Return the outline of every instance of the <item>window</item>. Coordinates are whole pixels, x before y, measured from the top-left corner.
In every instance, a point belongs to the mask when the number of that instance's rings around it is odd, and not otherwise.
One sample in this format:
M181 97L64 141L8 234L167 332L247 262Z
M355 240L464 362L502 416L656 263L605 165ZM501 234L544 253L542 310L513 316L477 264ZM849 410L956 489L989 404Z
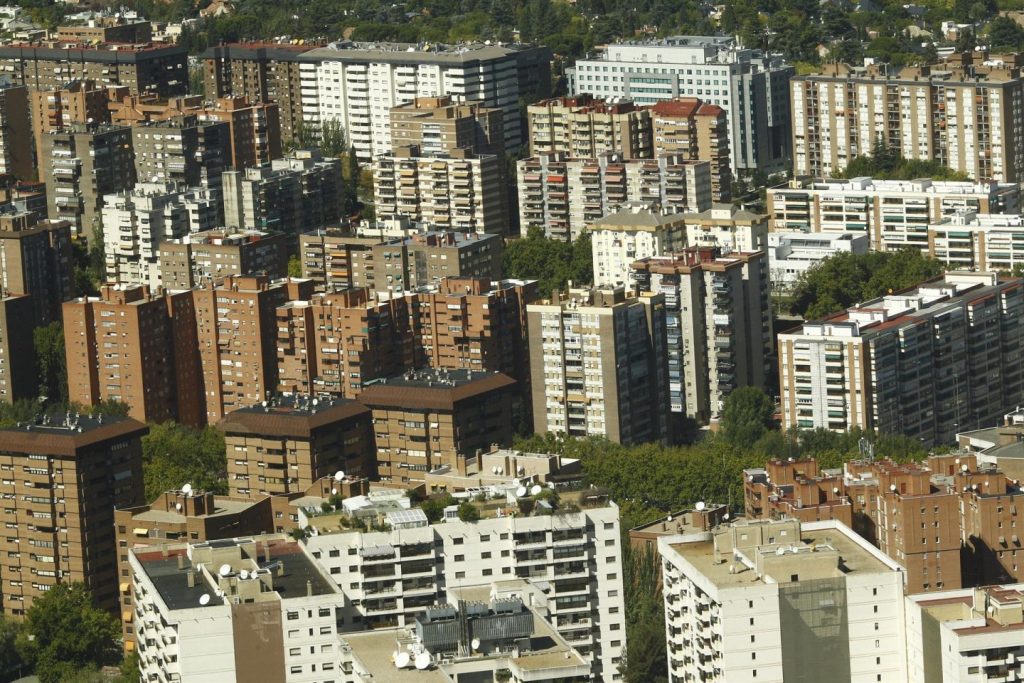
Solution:
M296 611L289 611L287 614L287 619L290 620L297 620L299 617L299 613Z
M464 561L464 555L459 554L461 555L455 555L454 557L454 561L456 562L460 562Z
M301 653L301 648L297 647L295 648L290 648L289 653L290 656L299 656Z
M302 673L302 666L300 665L291 666L290 671L293 674L298 674Z
M749 619L749 625L752 626L754 625L754 618L752 617L750 618Z
M493 570L489 568L483 570L483 576L491 576L493 572Z
M465 572L463 571L459 571L461 572L456 572L456 579L464 579L465 577Z
M621 624L615 623L616 624L611 624L610 629L612 631L616 631L620 630L621 626Z
M481 559L490 559L491 557L491 552L482 552L481 555Z
M340 557L340 550L336 549L334 549L329 551L329 557L334 558Z
M452 539L453 544L456 545L463 545L464 541L464 539L460 537L457 537Z
M331 609L329 608L320 608L318 611L318 616L321 617L327 617L331 616Z
M484 543L489 542L490 538L490 534L484 534L480 536L480 542Z

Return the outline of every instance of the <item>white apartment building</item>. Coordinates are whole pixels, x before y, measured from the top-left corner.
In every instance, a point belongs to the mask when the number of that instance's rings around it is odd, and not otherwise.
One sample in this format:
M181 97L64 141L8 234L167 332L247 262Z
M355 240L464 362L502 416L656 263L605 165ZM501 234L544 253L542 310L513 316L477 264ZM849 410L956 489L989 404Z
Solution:
M669 435L665 306L663 295L646 292L634 297L619 289L573 289L527 306L533 421L536 433L560 433L578 437L597 436L625 444L666 441Z
M189 234L189 216L183 201L183 193L176 190L174 184L154 183L139 183L132 190L105 195L101 211L107 280L124 285L147 285L155 290L161 283L159 263L159 250L161 243Z
M728 113L732 165L734 169L772 171L785 169L789 164L791 142L789 124L789 80L794 74L793 67L784 63L781 56L741 47L733 37L709 36L676 36L652 41L609 44L596 58L577 60L574 68L567 70L570 92L577 95L586 93L606 99L617 96L628 97L638 104L648 104L680 97L697 97L705 102L719 106Z
M1017 214L980 214L964 211L947 217L939 223L928 226L928 255L945 263L951 269L977 270L999 272L1013 272L1015 268L1024 264L1024 217Z
M631 202L658 203L664 210L674 213L699 212L712 208L711 164L706 161L690 161L679 155L664 155L655 159L622 160L616 154L589 159L572 159L561 153L534 157L517 162L519 212L521 234L526 236L531 228L541 228L548 237L574 242L587 226Z
M906 181L894 180L876 180L867 176L845 180L795 180L787 188L768 188L767 203L771 230L777 232L854 233L867 235L871 249L880 251L892 248L891 243L914 242L905 236L916 234L918 245L928 242L924 234L928 225L939 223L946 217L965 210L983 214L1017 214L1020 206L1020 187L1014 183L941 181L923 179Z
M241 683L270 680L292 683L328 683L340 680L342 659L336 618L347 601L343 593L301 545L281 535L134 550L129 551L135 611L124 616L134 620L141 679L154 683Z
M825 680L836 683L885 683L908 680L903 602L904 576L900 566L843 524L834 520L801 524L798 520L767 521L757 520L718 526L709 531L658 538L658 550L662 560L670 682L783 683L796 680Z
M791 291L806 271L833 256L842 253L865 254L869 249L868 235L853 233L832 233L810 234L799 232L769 232L768 237L769 268L771 285L778 291Z
M453 509L441 523L427 524L421 510L406 511L410 524L396 524L402 517L391 514L392 530L366 533L340 528L338 516L310 516L307 523L316 531L306 542L306 549L345 595L345 604L338 612L338 627L345 632L391 627L415 627L416 619L437 603L453 602L460 591L513 581L529 583L535 602L564 641L583 656L596 680L620 680L618 668L626 647L619 509L614 503L588 503L584 493L561 492L561 504L578 500L580 510L530 516L521 512L514 498L497 498L478 522L461 522Z
M446 156L420 156L416 146L398 148L395 153L377 156L373 161L374 191L376 219L384 221L406 220L416 223L424 223L436 230L452 230L465 233L507 234L509 227L507 188L503 183L504 163L498 156L487 154L477 155L461 150Z
M487 45L483 44L451 45L368 44L339 41L328 46L304 52L299 59L303 117L305 121L315 126L332 119L340 123L357 155L364 161L391 151L390 111L392 107L411 102L418 97L450 96L454 102L482 102L485 106L504 110L505 119L505 144L507 151L514 152L523 145L519 106L520 97L530 102L533 89L544 90L550 86L550 50L542 47Z
M622 210L600 219L587 227L591 236L595 287L613 287L626 284L628 290L633 290L634 277L630 266L635 261L653 256L659 256L680 250L686 246L686 236L685 225L680 214L663 214L658 206L635 202L623 206Z
M1015 681L1024 678L1024 584L1009 584L905 597L909 683L926 683L939 679L945 683L984 683L992 681Z

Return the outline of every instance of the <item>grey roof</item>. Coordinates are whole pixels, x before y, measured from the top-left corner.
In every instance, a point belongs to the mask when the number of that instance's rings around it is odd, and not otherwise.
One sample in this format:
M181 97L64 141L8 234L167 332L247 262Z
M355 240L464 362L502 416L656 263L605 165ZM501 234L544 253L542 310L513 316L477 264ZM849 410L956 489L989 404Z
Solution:
M683 222L683 214L663 214L649 209L633 210L627 208L602 218L589 225L593 229L610 229L622 227L629 227L641 229L654 229L668 225L679 224Z
M531 50L544 49L531 46L506 46L475 44L460 46L449 46L443 45L432 47L424 45L397 43L337 43L332 46L314 49L304 53L300 57L300 61L327 61L380 62L415 65L424 64L457 64L464 65L515 58L521 53Z

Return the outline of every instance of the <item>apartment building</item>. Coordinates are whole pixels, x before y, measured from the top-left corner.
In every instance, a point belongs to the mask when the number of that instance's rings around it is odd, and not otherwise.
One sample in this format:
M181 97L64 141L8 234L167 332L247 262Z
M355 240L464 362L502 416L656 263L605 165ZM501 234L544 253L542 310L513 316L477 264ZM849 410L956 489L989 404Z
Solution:
M189 327L191 292L161 295L152 293L148 287L105 284L97 297L83 297L66 302L63 307L65 350L67 358L69 400L88 406L96 405L101 401L126 403L133 418L145 422L162 422L174 419L195 425L189 418L195 406L189 405L201 396L200 379L195 371L198 359L194 333L183 338L178 335Z
M370 410L360 403L340 398L319 398L294 394L274 396L259 403L232 411L216 425L224 435L227 451L229 492L233 497L257 499L265 496L304 492L321 478L334 476L338 472L357 477L372 477L375 469L373 429Z
M101 211L105 195L129 189L134 185L136 180L132 148L131 128L92 124L75 124L43 135L40 169L41 179L45 182L48 214L51 219L70 221L75 234L92 240L96 230L101 228Z
M101 219L107 281L127 286L145 285L155 290L162 285L159 257L159 251L164 241L181 238L189 233L189 223L181 192L177 191L174 184L165 182L139 183L133 189L105 195L100 213Z
M750 386L765 388L770 374L773 342L767 259L761 252L732 252L726 255L713 248L691 247L676 253L642 258L631 264L633 283L637 292L648 292L663 297L664 305L669 403L675 428L679 427L683 416L705 423L721 414L725 399L735 389Z
M658 538L658 551L663 562L669 681L766 681L819 680L825 670L829 680L838 682L907 680L908 672L903 606L903 574L901 566L837 521L802 523L796 520L764 521L744 520L699 532Z
M694 213L712 209L712 187L710 162L690 161L680 156L661 156L655 159L621 160L615 155L584 159L571 159L562 154L530 158L517 162L520 228L524 237L533 228L542 229L547 237L567 241L575 241L587 226L631 202L657 203L668 213Z
M504 114L501 110L484 106L477 102L455 103L450 95L435 97L416 97L412 101L393 107L390 112L392 149L407 146L417 146L424 156L443 156L460 149L466 149L478 154L492 154L500 156L504 155Z
M263 274L273 279L286 277L290 241L288 235L223 228L189 233L178 239L165 240L159 244L158 261L161 285L168 289L190 289L211 280L215 281L227 275L243 276Z
M634 262L654 256L661 256L682 250L686 245L686 227L680 214L663 212L660 207L637 202L625 205L621 210L598 220L588 226L588 232L591 236L594 279L595 287L612 287L625 285L630 290L634 289L634 272L630 267Z
M794 67L784 63L781 56L739 46L737 38L720 36L675 36L656 40L613 43L593 58L579 59L567 75L572 95L588 93L601 98L626 97L643 106L682 97L695 98L722 108L728 116L731 165L737 171L778 171L788 167L791 152L790 127L789 79L793 77Z
M625 159L649 158L653 156L651 113L647 109L639 107L629 100L599 99L587 94L543 100L527 107L527 115L529 130L529 153L531 157L561 153L570 158L592 158L613 154Z
M33 297L23 294L12 294L0 293L0 402L13 403L22 399L32 399L37 396L39 388L39 377L37 373L34 337L34 325L25 321L30 321L34 315Z
M930 444L953 443L956 432L999 421L1004 406L1020 404L1024 388L1015 358L1024 334L1017 322L1024 299L1024 284L1018 279L998 281L994 274L952 272L910 290L869 301L820 321L807 322L799 330L778 336L783 427L822 428L844 431L855 426L884 433L900 433Z
M312 294L312 283L307 280L280 280L272 282L264 275L252 276L227 276L219 283L207 283L203 288L193 290L195 321L202 372L207 423L214 424L234 410L251 406L263 400L277 387L276 327L275 308L287 301L308 299Z
M229 163L230 151L229 129L227 124L219 121L202 121L192 115L155 122L140 122L132 126L132 139L137 177L150 182L168 182L190 187L204 186L220 189L221 175Z
M152 23L145 21L132 21L109 18L101 18L98 20L92 19L85 25L58 26L56 36L58 40L87 43L148 43L152 38Z
M853 233L867 235L871 249L882 251L893 248L894 243L910 243L916 241L920 249L928 241L923 235L929 225L936 224L961 211L971 211L981 214L1018 214L1020 207L1020 189L1015 183L942 181L929 179L903 180L881 180L865 177L845 180L795 180L786 188L768 188L767 193L767 211L772 232Z
M67 222L40 220L34 212L18 211L0 214L0 293L7 295L31 295L33 309L28 323L22 318L22 323L28 326L44 325L61 319L61 304L72 296L72 263L70 226Z
M781 292L791 292L801 278L807 271L833 256L840 254L864 255L869 252L869 240L867 235L847 232L837 233L770 232L767 237L771 288Z
M187 52L184 46L150 44L90 44L59 41L41 41L30 44L13 43L0 46L0 68L9 75L13 82L40 91L55 90L74 80L91 80L102 86L126 86L131 94L151 93L164 97L186 94L188 87Z
M709 209L696 213L687 213L683 218L687 226L689 244L697 246L717 247L726 252L732 251L751 252L767 252L768 216L729 204L716 204Z
M679 98L657 102L649 107L653 136L653 147L656 153L682 156L684 159L709 161L711 165L712 197L715 202L731 202L733 177L730 155L730 131L728 117L723 107L695 98Z
M41 172L45 157L43 151L43 139L48 134L74 124L86 124L90 122L100 124L111 122L107 105L109 97L108 87L90 79L74 79L51 88L39 90L30 89L31 124L34 135L36 160Z
M31 138L31 120L28 88L23 86L6 83L0 86L0 173L12 175L22 180L36 179L36 175Z
M476 154L464 148L454 149L444 156L431 155L417 146L395 147L392 152L375 157L373 163L375 214L377 219L385 221L405 218L411 221L425 223L433 228L503 235L508 233L511 225L508 207L508 195L503 157L489 154Z
M248 230L266 230L296 234L323 227L339 218L342 213L342 182L340 159L323 159L318 150L295 150L287 158L272 160L269 165L226 172L222 176L225 224L228 228L240 228Z
M443 466L460 473L466 472L466 459L493 444L511 446L517 399L515 381L502 373L470 370L424 368L367 384L359 395L359 402L371 409L376 450L377 479L406 488L414 488L423 484L426 473Z
M149 429L133 419L93 417L69 413L62 419L42 418L0 431L0 490L5 501L3 516L7 527L0 563L3 584L0 588L0 607L7 616L23 618L35 599L58 583L83 582L90 589L96 606L113 612L118 606L118 571L113 508L143 503L142 451L140 439Z
M946 263L949 269L1000 272L1013 272L1018 264L1024 263L1024 239L1021 234L1022 218L1019 214L978 214L967 210L946 217L941 222L927 226L927 245L918 244L916 235L908 235L905 245L922 248L928 256ZM901 244L896 237L892 244L897 245Z
M340 679L337 613L346 603L345 595L301 545L281 534L253 538L178 544L130 553L136 637L139 643L140 677L159 683L182 680L200 683L231 683L255 680L272 680L295 683Z
M850 480L850 486L857 491L854 497L847 494L847 482L842 469L822 470L814 458L792 458L768 460L763 467L743 469L744 516L751 520L766 519L770 520L793 519L802 523L835 520L855 530L863 537L870 532L873 536L874 523L863 523L863 517L857 517L855 527L855 512L866 516L875 510L877 481L869 478Z
M1014 114L1024 97L1021 87L1020 56L994 56L978 52L954 54L939 63L899 68L883 63L857 67L837 63L825 65L819 73L795 76L791 83L794 176L829 177L844 170L851 159L859 155L870 156L879 142L908 159L933 160L973 179L1015 183L1020 180L1017 169L1024 163L1024 132L1019 117Z
M559 505L578 502L580 510L552 515L540 513L533 496L521 496L517 502L505 503L505 498L470 503L481 510L481 520L463 523L454 515L439 523L422 522L399 529L366 533L340 528L337 515L309 518L317 533L306 541L306 547L348 597L341 618L348 632L368 628L372 634L387 626L414 627L432 605L445 602L475 588L485 595L508 588L545 614L559 636L586 658L596 680L621 680L618 666L626 648L624 600L618 506L609 501L587 497L585 490L559 492ZM383 669L388 681L397 670ZM537 672L538 677L523 680L549 680ZM558 656L559 665L565 662L564 654Z
M624 445L669 440L669 417L666 321L666 304L663 294L643 293L633 298L619 288L612 290L571 289L566 293L555 292L551 298L527 305L533 419L534 431L538 433L561 433L571 436L599 436Z
M334 291L352 288L367 288L376 293L398 293L439 284L445 277L468 277L495 280L501 279L503 245L500 235L469 232L439 231L416 232L404 237L363 237L350 235L341 230L326 229L304 234L299 236L299 253L303 276L314 280L319 288Z

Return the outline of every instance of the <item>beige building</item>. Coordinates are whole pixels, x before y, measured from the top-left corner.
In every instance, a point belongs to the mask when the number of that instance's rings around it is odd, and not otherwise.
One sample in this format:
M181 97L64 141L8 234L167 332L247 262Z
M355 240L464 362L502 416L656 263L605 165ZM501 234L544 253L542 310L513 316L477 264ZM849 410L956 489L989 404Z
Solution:
M339 482L347 475L357 477L374 476L373 446L374 440L370 409L359 403L343 399L316 398L294 394L290 395L273 395L267 400L229 413L218 425L226 440L229 490L232 496L254 500L264 496L304 492L320 479L342 473Z
M587 93L575 96L543 100L527 107L530 157L562 153L571 158L590 158L612 154L622 159L651 158L653 149L650 112L628 100L619 101L596 99Z
M658 102L650 106L651 120L653 131L653 148L655 153L679 155L686 159L707 161L711 163L712 195L714 202L727 202L731 201L733 176L730 157L729 125L726 112L722 107L694 98L680 98Z
M391 142L393 148L416 145L424 156L446 155L460 149L469 150L477 154L504 155L504 112L500 109L485 107L478 102L464 103L455 103L450 96L435 97L417 97L411 102L393 107L390 112Z
M696 213L688 213L683 218L687 226L688 241L691 246L716 247L726 253L733 251L767 253L768 215L749 211L731 204L714 204L710 209Z
M6 84L0 86L0 173L13 175L21 180L32 180L37 178L35 161L33 156L32 133L32 124L30 112L29 91L25 86Z
M140 440L149 429L133 419L82 416L69 413L66 417L36 420L0 431L0 493L4 501L2 516L7 531L0 543L0 608L5 615L23 618L35 599L59 583L85 582L97 607L113 612L118 606L118 568L114 521L114 507L137 505L143 503L142 449Z
M555 292L551 298L527 305L534 432L559 433L575 437L599 436L624 445L669 440L669 415L665 301L662 294L644 293L632 298L619 289L571 289L566 293Z
M634 289L634 273L630 267L635 261L656 256L661 256L681 250L686 246L686 227L682 215L675 213L665 213L660 207L637 202L626 205L620 210L591 223L587 228L591 238L594 278L594 284L598 287L626 286L630 290Z
M793 169L796 176L829 177L844 170L855 156L870 156L879 142L908 159L933 160L978 181L1019 182L1018 168L1024 163L1024 121L1018 113L1024 101L1020 71L1021 58L1016 55L999 56L975 53L950 55L944 62L898 69L884 63L855 68L844 64L827 64L819 73L795 76L790 83L793 133Z
M159 268L162 285L169 289L189 289L210 280L216 280L228 275L247 275L264 274L273 279L285 277L287 273L289 238L285 234L223 228L192 233L181 238L164 241L159 246Z
M110 116L107 106L109 96L108 88L94 80L77 79L62 84L52 89L31 91L31 112L32 128L35 138L35 151L40 173L44 162L43 140L47 133L75 124L98 123L110 123Z

